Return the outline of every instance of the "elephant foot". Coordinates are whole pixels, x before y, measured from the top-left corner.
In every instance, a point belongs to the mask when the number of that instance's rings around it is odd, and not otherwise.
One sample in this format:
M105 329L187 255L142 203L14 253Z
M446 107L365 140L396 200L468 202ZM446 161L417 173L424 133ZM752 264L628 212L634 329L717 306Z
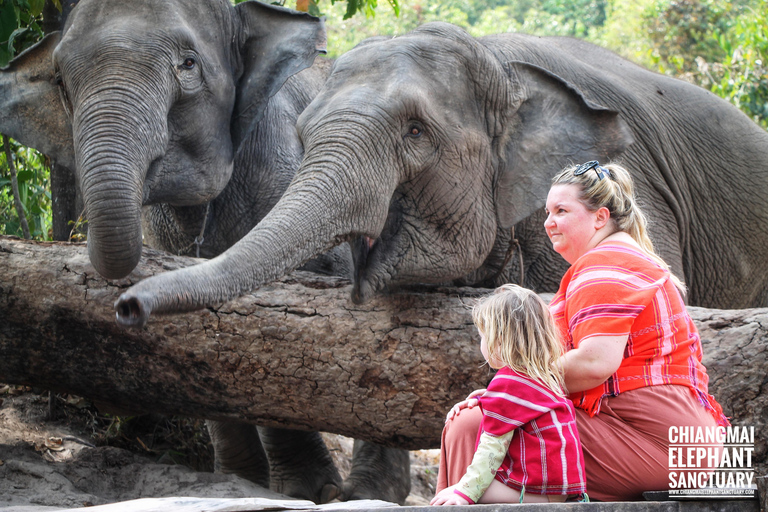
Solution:
M354 443L352 468L349 476L343 484L341 500L374 499L397 503L403 505L410 492L411 487L410 470L410 454L407 450L385 447L356 439Z
M320 501L317 503L327 503L331 501L340 497L341 493L341 489L338 485L334 484L327 484L323 486L321 492Z
M270 489L270 471L268 459L260 441L258 430L255 425L236 422L224 422L207 420L206 424L213 444L215 457L214 466L214 471L220 473L235 474L267 489Z
M316 432L308 432L273 428L259 427L262 442L268 453L271 472L271 490L296 498L309 500L319 504L330 502L341 495L342 479L320 434Z

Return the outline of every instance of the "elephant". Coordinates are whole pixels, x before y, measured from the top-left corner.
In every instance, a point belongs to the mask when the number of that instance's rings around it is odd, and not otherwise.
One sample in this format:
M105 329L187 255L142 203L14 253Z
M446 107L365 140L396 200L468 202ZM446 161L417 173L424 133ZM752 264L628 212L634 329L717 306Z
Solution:
M645 69L601 47L581 40L511 33L474 38L455 25L437 22L423 25L402 37L364 42L337 59L323 88L297 120L305 154L300 167L279 203L247 235L222 254L199 265L157 275L131 286L115 303L118 321L127 326L145 324L151 313L188 311L229 300L276 278L310 258L346 241L352 248L355 268L351 299L357 302L414 282L492 286L514 281L540 292L555 292L567 264L552 250L543 228L545 199L552 176L566 166L591 160L621 162L632 171L639 200L650 220L650 237L670 268L687 283L689 304L713 308L738 308L768 305L768 198L768 133L732 105L699 87Z
M104 277L117 279L128 275L139 261L143 241L156 248L209 258L221 253L250 231L278 201L301 163L303 149L294 123L323 84L330 70L330 61L315 57L325 50L325 28L322 19L253 1L232 6L229 0L129 0L80 0L68 16L61 32L51 34L0 71L0 131L51 156L58 163L74 170L88 218L88 254L95 269ZM403 503L410 487L408 451L369 445L356 462L357 469L343 482L319 433L257 427L253 425L208 421L218 470L239 475L284 494L323 503L332 499L376 498ZM339 247L307 263L306 270L347 276L353 267L348 247ZM374 477L364 468L396 463L390 478Z

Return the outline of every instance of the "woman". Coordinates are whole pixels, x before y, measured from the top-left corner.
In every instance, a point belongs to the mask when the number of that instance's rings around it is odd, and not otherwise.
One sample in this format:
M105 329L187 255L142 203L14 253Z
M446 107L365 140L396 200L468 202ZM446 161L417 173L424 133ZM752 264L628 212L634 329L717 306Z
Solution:
M607 501L641 500L643 491L669 489L669 427L729 425L718 403L708 392L708 376L702 363L701 340L683 302L684 284L670 273L668 265L656 255L646 229L646 220L635 201L632 181L627 171L618 165L601 166L595 161L561 171L553 180L546 205L548 215L544 226L555 250L571 264L550 306L567 351L562 358L566 389L576 408L576 419L585 459L588 493L591 498ZM456 474L463 472L470 460L479 421L477 399L472 396L449 413L444 434L437 491L455 483Z

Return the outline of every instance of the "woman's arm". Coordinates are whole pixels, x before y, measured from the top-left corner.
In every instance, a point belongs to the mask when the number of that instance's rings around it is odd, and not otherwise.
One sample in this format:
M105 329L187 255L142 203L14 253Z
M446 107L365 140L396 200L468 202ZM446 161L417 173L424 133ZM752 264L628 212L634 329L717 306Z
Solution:
M578 348L570 350L561 357L564 373L564 379L568 394L591 389L602 384L617 371L621 364L628 339L628 335L620 336L597 336L581 341Z

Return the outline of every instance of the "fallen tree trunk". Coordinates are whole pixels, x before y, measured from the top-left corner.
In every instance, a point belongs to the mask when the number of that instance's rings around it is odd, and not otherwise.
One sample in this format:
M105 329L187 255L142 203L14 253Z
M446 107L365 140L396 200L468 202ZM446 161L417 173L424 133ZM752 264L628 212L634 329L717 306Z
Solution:
M0 240L0 319L0 382L32 385L76 394L132 412L157 412L218 419L235 419L267 425L326 431L410 449L438 447L445 412L451 405L488 381L490 374L482 359L466 303L486 290L466 288L419 288L375 299L364 305L355 305L349 300L351 284L342 279L297 272L242 298L201 312L151 318L147 328L127 331L116 324L113 303L121 291L140 279L197 261L146 249L139 266L129 278L110 282L98 276L89 263L84 245L60 243L32 243L2 236ZM705 362L711 375L711 390L737 425L753 426L760 433L768 422L764 387L768 365L768 309L723 311L690 308L704 340ZM760 462L766 458L765 439L757 435L755 456Z

